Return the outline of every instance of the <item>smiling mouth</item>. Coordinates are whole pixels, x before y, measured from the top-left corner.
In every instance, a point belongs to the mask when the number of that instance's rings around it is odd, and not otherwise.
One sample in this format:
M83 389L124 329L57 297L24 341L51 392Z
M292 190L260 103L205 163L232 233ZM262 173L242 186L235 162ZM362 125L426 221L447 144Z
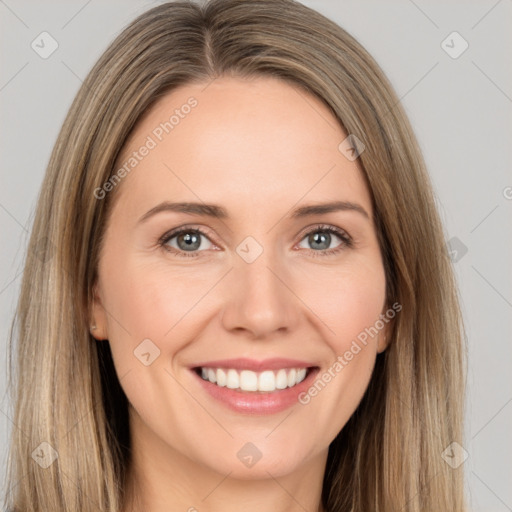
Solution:
M266 393L280 391L288 388L292 388L303 381L315 367L303 368L290 368L275 370L266 370L261 372L257 372L249 370L239 370L227 368L214 368L198 367L193 369L200 378L219 387L225 387L236 391L245 392L264 392Z

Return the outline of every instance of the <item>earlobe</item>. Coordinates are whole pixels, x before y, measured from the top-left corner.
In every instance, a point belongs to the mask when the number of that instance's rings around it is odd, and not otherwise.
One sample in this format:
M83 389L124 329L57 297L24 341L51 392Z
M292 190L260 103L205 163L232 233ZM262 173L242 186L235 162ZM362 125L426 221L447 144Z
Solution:
M393 331L393 322L389 322L379 333L377 343L377 352L380 353L384 352L388 347L390 343L391 339L391 335Z
M395 329L396 315L402 308L399 302L395 302L392 306L389 301L385 300L379 319L375 322L375 326L378 330L376 345L377 345L376 350L378 355L388 349L394 337Z
M103 306L97 284L94 284L93 289L93 295L91 311L89 322L90 322L89 330L92 336L97 340L104 340L108 338L107 325L105 310Z
M381 353L385 351L387 349L389 342L388 338L385 333L384 335L379 336L377 347L377 353Z
M89 329L92 336L96 338L96 332L98 329L96 325L95 324L91 324Z

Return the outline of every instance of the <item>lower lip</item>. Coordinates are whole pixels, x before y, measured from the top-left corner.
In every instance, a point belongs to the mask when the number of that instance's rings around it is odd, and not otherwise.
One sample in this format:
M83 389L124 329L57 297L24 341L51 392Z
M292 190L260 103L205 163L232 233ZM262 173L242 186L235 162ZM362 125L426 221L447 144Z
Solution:
M264 415L278 413L298 403L298 395L310 387L319 369L314 367L308 373L305 379L301 382L293 387L271 392L247 392L219 386L203 379L193 370L191 370L196 379L198 379L204 390L217 400L235 412L256 415Z

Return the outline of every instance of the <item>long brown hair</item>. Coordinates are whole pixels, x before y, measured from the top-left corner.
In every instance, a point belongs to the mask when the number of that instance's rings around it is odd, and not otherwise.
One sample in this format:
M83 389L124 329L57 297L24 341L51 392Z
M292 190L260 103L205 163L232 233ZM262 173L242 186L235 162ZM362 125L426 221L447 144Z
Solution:
M463 445L462 430L465 381L465 338L454 278L424 161L408 120L393 89L376 62L354 38L333 22L294 0L212 0L202 5L184 1L165 3L142 14L117 37L90 72L74 100L54 148L41 189L29 244L17 312L12 325L10 387L15 410L9 456L7 508L15 512L118 512L123 505L125 476L130 460L127 402L114 369L108 343L96 344L89 332L89 313L102 237L115 192L99 201L94 192L113 176L118 155L138 120L163 95L185 83L210 81L221 76L257 77L263 75L279 78L324 101L347 133L356 135L366 146L359 160L371 194L387 279L387 302L401 304L388 349L379 355L368 390L353 416L330 446L322 497L325 509L330 512L464 511L462 466L453 468L443 460L442 453L453 441ZM57 454L57 461L43 468ZM37 464L38 455L46 464Z

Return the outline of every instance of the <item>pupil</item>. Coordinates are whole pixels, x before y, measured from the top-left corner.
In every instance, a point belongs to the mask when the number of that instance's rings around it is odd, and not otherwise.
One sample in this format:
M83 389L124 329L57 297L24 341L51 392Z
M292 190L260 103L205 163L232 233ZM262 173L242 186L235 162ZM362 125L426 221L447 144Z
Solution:
M178 237L178 242L182 239L185 243L185 250L190 249L198 249L200 245L200 239L198 235L194 234L187 233Z

